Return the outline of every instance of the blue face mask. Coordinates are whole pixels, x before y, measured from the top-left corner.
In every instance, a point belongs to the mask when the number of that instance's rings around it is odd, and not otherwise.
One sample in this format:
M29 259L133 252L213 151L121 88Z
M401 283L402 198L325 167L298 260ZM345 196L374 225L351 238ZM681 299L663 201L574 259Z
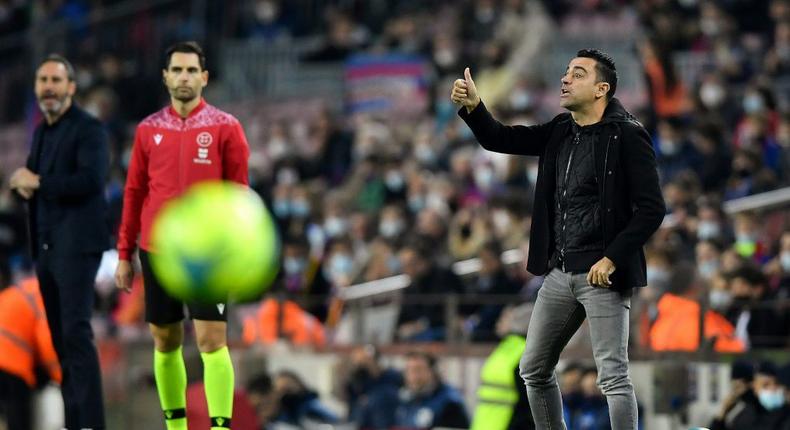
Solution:
M301 218L306 218L310 213L310 206L308 202L304 200L293 200L291 203L291 212L294 217Z
M703 278L708 279L712 278L714 274L718 271L719 266L718 261L714 260L710 260L704 262L700 264L698 269L699 273Z
M732 296L729 291L721 290L711 290L709 293L709 303L712 308L719 311L723 311L727 309L732 302Z
M274 213L277 218L287 218L290 213L290 203L286 200L275 200L273 203L273 209L272 207Z
M385 176L385 183L388 189L395 191L399 191L404 188L405 182L403 176L400 172L396 171L390 171Z
M400 234L403 230L403 221L399 220L382 220L379 226L379 233L383 236L387 238L392 238Z
M717 223L710 221L701 221L698 226L697 235L700 240L705 240L715 238L720 235L720 227Z
M758 398L761 404L766 410L770 411L775 410L781 408L785 404L785 400L784 391L781 389L776 389L774 390L761 390L758 394Z
M346 232L346 223L341 218L332 216L325 219L324 225L324 229L327 235L332 238L340 236Z
M754 94L750 94L745 96L742 103L744 111L748 114L758 113L764 110L764 104L763 100L760 95Z
M349 255L342 253L338 253L331 257L327 265L328 277L333 280L343 276L350 276L353 269L353 260Z
M646 275L647 281L648 286L657 288L661 290L665 289L668 285L670 278L670 274L667 270L651 267L647 267L647 271Z
M409 208L412 213L417 213L421 211L425 206L425 199L421 196L417 195L409 198L408 203Z
M780 257L780 262L782 269L785 273L790 273L790 252L783 252Z
M306 266L306 262L304 258L297 258L287 257L284 261L284 270L287 275L292 275L299 274L304 271L304 269Z

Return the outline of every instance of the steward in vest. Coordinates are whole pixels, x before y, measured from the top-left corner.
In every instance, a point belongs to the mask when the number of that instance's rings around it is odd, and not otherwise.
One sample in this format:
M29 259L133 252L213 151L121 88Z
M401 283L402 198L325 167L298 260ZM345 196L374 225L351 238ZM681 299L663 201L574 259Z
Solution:
M477 394L477 405L470 430L530 430L535 428L528 403L526 387L519 374L519 362L525 349L526 333L532 307L531 303L505 309L497 322L496 328L497 334L503 339L489 356L481 370L481 379Z

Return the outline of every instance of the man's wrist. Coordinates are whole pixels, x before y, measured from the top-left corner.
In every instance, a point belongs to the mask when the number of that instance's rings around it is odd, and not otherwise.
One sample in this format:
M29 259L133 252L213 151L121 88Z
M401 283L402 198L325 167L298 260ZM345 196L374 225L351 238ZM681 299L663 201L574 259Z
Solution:
M479 105L481 101L480 97L479 99L478 97L476 101L471 107L469 106L465 106L468 114L474 111Z

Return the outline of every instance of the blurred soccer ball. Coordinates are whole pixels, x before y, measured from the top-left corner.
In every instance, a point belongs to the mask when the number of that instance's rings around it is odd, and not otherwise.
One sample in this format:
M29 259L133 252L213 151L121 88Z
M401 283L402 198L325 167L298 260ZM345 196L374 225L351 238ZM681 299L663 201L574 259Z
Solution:
M238 184L228 182L212 181L195 184L182 196L165 205L155 219L151 237L151 263L153 271L167 292L174 297L186 302L223 303L230 301L247 301L256 299L270 286L276 275L279 265L280 244L274 221L261 199L252 191Z

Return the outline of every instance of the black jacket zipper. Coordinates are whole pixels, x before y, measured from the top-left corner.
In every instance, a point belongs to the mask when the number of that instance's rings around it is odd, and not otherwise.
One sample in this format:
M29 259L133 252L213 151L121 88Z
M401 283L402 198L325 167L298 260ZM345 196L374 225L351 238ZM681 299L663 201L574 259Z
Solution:
M562 261L562 269L564 273L566 270L565 265L566 229L567 207L567 183L570 169L575 151L578 146L580 139L580 132L576 132L571 149L567 165L565 170L563 182L563 191L561 195L562 217L562 244L560 252Z

